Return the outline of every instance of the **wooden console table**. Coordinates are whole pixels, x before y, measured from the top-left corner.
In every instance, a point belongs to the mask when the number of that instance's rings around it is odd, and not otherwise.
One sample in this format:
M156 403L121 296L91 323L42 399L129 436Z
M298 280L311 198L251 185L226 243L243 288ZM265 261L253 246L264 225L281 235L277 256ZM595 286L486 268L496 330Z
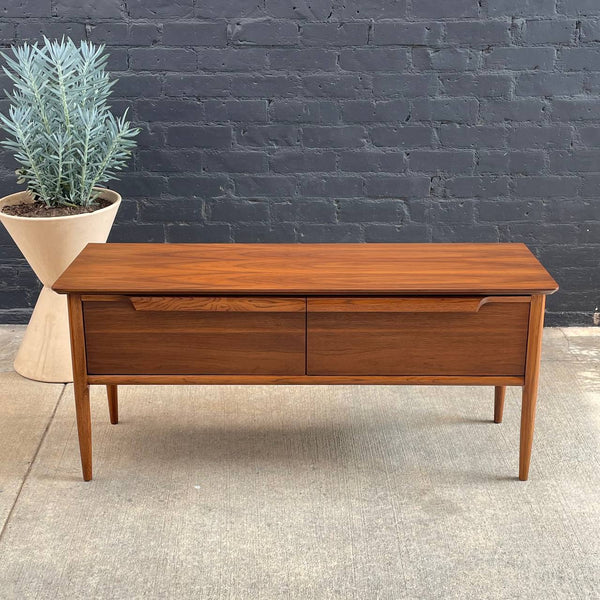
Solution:
M89 244L53 285L55 291L68 294L77 421L84 480L92 479L92 456L89 384L107 385L111 423L118 423L118 384L384 384L487 385L495 387L494 422L502 421L505 385L522 386L519 479L528 479L536 406L545 296L557 290L557 284L523 244Z

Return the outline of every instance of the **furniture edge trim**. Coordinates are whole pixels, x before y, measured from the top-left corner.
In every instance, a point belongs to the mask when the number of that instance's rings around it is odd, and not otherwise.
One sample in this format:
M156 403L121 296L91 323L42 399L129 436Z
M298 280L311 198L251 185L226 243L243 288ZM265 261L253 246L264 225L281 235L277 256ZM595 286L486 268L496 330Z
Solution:
M525 377L515 376L380 376L343 376L321 375L111 375L89 374L87 381L91 384L140 385L184 385L188 384L225 385L236 385L240 384L253 385L283 384L288 385L424 385L507 386L523 386Z

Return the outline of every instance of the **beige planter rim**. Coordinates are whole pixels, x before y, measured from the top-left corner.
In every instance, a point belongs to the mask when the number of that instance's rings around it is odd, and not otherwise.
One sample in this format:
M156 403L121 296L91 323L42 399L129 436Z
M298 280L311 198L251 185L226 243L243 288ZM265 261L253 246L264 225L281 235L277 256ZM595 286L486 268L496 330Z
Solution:
M14 193L0 198L0 210L3 219L32 222L38 221L61 220L75 219L77 218L100 214L104 211L108 211L114 208L114 204L120 202L121 198L120 194L113 190L106 188L94 188L94 190L100 192L99 197L112 203L100 209L89 212L71 215L56 216L50 217L31 217L7 214L2 209L6 206L33 203L33 199L30 193L26 190Z

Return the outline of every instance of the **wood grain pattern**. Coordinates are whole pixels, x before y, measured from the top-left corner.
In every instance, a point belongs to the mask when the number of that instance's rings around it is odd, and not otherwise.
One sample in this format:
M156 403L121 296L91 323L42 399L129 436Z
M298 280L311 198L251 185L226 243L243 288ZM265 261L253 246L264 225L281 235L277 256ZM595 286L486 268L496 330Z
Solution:
M81 297L76 294L68 294L68 304L74 384L74 392L78 433L83 478L86 482L92 479L92 436L89 385L87 378L87 372L82 307Z
M133 296L129 298L135 309L139 311L168 311L241 312L305 312L306 308L305 298L267 297L229 297L185 296L181 297L171 296Z
M524 376L529 303L497 303L489 301L476 313L355 313L307 312L307 375L417 375Z
M522 395L519 467L519 479L524 481L528 479L530 464L535 422L539 377L539 370L543 329L545 302L545 295L532 296L529 324L525 378Z
M148 294L171 295L370 295L525 295L533 293L552 293L559 287L524 244L206 244L89 244L54 284L53 289L59 292L144 295Z
M490 301L501 302L529 302L529 296L510 296L493 298L478 296L466 296L445 297L440 297L341 297L335 298L327 297L307 298L307 312L326 312L345 313L375 312L382 313L390 312L425 313L475 313L479 311L480 307Z
M111 384L106 385L109 409L110 424L118 424L119 420L118 413L118 386Z
M522 386L524 382L524 377L503 376L343 376L282 375L88 375L89 384L144 385L267 385L271 384L292 385L432 385L495 386L499 385L514 386Z
M94 374L305 374L305 312L194 312L138 311L125 296L116 302L84 301L83 308L85 321L88 374Z

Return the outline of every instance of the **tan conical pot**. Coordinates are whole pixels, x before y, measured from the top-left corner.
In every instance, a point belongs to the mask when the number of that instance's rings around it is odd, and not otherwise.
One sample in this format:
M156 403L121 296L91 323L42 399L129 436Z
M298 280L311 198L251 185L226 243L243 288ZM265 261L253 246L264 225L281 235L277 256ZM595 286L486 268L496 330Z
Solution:
M3 207L32 201L32 197L26 192L20 192L0 199L0 220L5 227L43 285L42 290L36 304L14 363L15 370L23 376L34 380L48 382L69 382L73 381L66 296L55 293L51 288L54 282L87 244L91 242L102 243L106 241L121 201L120 195L114 191L102 189L99 197L112 201L111 205L91 213L69 216L44 218L13 216L1 212Z

